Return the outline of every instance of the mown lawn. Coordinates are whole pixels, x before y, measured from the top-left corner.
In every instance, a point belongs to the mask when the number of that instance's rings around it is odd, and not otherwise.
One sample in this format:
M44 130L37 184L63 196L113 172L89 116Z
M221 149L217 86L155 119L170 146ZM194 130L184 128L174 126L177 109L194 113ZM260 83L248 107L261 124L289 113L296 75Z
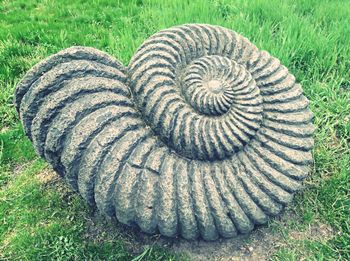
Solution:
M91 210L55 176L45 163L37 157L31 144L24 134L12 102L14 90L17 82L31 66L49 55L72 45L83 45L95 47L117 57L126 65L136 49L146 38L160 29L183 23L196 22L218 24L232 29L247 37L261 49L267 50L289 68L303 86L305 94L310 100L316 127L313 171L306 182L307 190L297 196L296 204L289 208L293 218L287 222L276 220L269 225L270 230L279 240L269 257L275 260L325 260L350 259L350 13L350 1L291 0L237 1L228 0L116 1L111 0L97 1L68 1L0 0L0 260L107 260L167 260L188 259L184 255L174 252L172 248L155 244L134 245L133 232L106 229L108 222L96 221Z

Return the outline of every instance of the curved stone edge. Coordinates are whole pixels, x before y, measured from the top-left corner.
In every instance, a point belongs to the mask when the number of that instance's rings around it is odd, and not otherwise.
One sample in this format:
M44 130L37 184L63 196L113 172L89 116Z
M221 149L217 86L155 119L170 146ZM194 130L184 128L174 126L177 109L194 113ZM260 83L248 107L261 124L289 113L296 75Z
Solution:
M14 102L17 112L19 112L19 110L22 98L34 82L44 74L50 70L57 65L63 63L68 62L74 60L87 60L96 61L106 65L114 67L126 74L126 69L124 65L116 59L112 57L106 53L91 47L79 46L72 46L52 55L48 57L42 61L36 64L25 74L21 80L17 85L15 92L14 98Z

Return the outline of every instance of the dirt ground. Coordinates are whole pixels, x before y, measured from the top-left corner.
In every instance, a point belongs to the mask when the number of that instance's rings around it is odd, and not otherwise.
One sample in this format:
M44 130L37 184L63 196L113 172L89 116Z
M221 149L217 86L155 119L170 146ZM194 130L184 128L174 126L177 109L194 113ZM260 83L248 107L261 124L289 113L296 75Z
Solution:
M232 260L255 261L269 260L278 249L285 246L287 247L292 241L315 240L319 241L328 240L334 236L335 232L330 226L321 223L311 224L304 229L288 230L288 234L283 232L283 228L291 219L295 219L297 216L288 210L279 217L275 219L276 225L268 225L259 227L249 234L243 235L239 235L235 238L229 239L219 239L218 241L208 242L202 240L190 241L180 238L169 239L158 235L151 236L141 232L135 228L131 228L120 224L115 220L107 220L96 212L93 214L88 226L87 237L93 237L99 240L107 240L111 235L120 234L129 250L136 254L153 245L169 248L176 253L182 253L189 257L190 260L221 261Z
M231 239L222 239L212 242L208 242L201 240L189 241L182 238L168 238L158 235L149 235L141 232L136 228L126 226L119 223L114 219L108 219L103 216L96 210L90 209L89 214L86 219L86 230L84 236L85 239L92 239L98 242L119 239L123 240L126 247L130 252L136 255L148 248L154 245L167 248L174 252L183 254L191 260L220 261L232 260L253 261L257 261L269 260L279 248L286 247L293 242L301 242L305 240L312 240L321 241L331 239L336 233L333 228L320 222L311 224L305 228L290 229L290 222L293 221L296 225L300 223L299 218L292 210L287 210L280 216L275 218L270 225L257 227L251 234L241 235ZM52 170L46 170L37 176L43 183L58 190L62 193L72 194L73 193L62 180Z

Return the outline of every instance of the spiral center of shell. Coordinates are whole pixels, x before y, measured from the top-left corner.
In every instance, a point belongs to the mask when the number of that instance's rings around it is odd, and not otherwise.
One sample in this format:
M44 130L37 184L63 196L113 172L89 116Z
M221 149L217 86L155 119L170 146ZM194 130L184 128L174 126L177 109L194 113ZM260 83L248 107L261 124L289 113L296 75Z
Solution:
M183 93L188 103L199 113L208 115L217 116L226 113L230 108L234 99L234 92L232 88L233 87L235 75L238 71L238 65L231 61L227 58L215 55L210 56L205 56L195 60L187 67L185 74L183 88Z
M255 81L246 67L224 56L214 55L206 55L197 57L193 55L190 62L184 64L183 70L179 71L176 64L167 64L168 60L163 60L156 56L149 57L147 63L161 65L161 71L155 71L157 81L144 81L132 79L131 83L136 82L140 84L132 86L140 110L155 133L161 137L162 141L182 156L192 159L211 160L221 160L232 156L243 148L251 139L259 128L262 120L262 97ZM148 73L144 73L140 66L140 75L135 77L147 77Z
M206 87L207 87L210 92L214 94L219 94L223 92L224 90L224 89L221 82L217 80L212 80L208 82Z

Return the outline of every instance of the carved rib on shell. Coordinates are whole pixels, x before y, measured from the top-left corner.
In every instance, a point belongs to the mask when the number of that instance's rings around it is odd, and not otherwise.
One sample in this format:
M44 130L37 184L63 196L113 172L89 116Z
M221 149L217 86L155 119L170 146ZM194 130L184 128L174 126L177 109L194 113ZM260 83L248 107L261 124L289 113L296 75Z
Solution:
M71 47L51 56L31 69L16 88L15 103L27 134L39 155L46 159L61 176L90 204L96 205L103 214L116 217L121 223L139 226L143 232L156 233L171 237L179 234L188 240L200 237L206 240L215 240L220 236L226 238L251 231L255 225L266 223L270 217L279 214L285 205L291 201L294 193L302 187L302 181L308 174L308 166L312 160L313 135L312 114L308 108L308 100L303 96L301 87L279 60L258 49L244 37L230 30L217 26L197 24L189 24L160 31L145 41L137 51L127 68L108 54L89 47Z

